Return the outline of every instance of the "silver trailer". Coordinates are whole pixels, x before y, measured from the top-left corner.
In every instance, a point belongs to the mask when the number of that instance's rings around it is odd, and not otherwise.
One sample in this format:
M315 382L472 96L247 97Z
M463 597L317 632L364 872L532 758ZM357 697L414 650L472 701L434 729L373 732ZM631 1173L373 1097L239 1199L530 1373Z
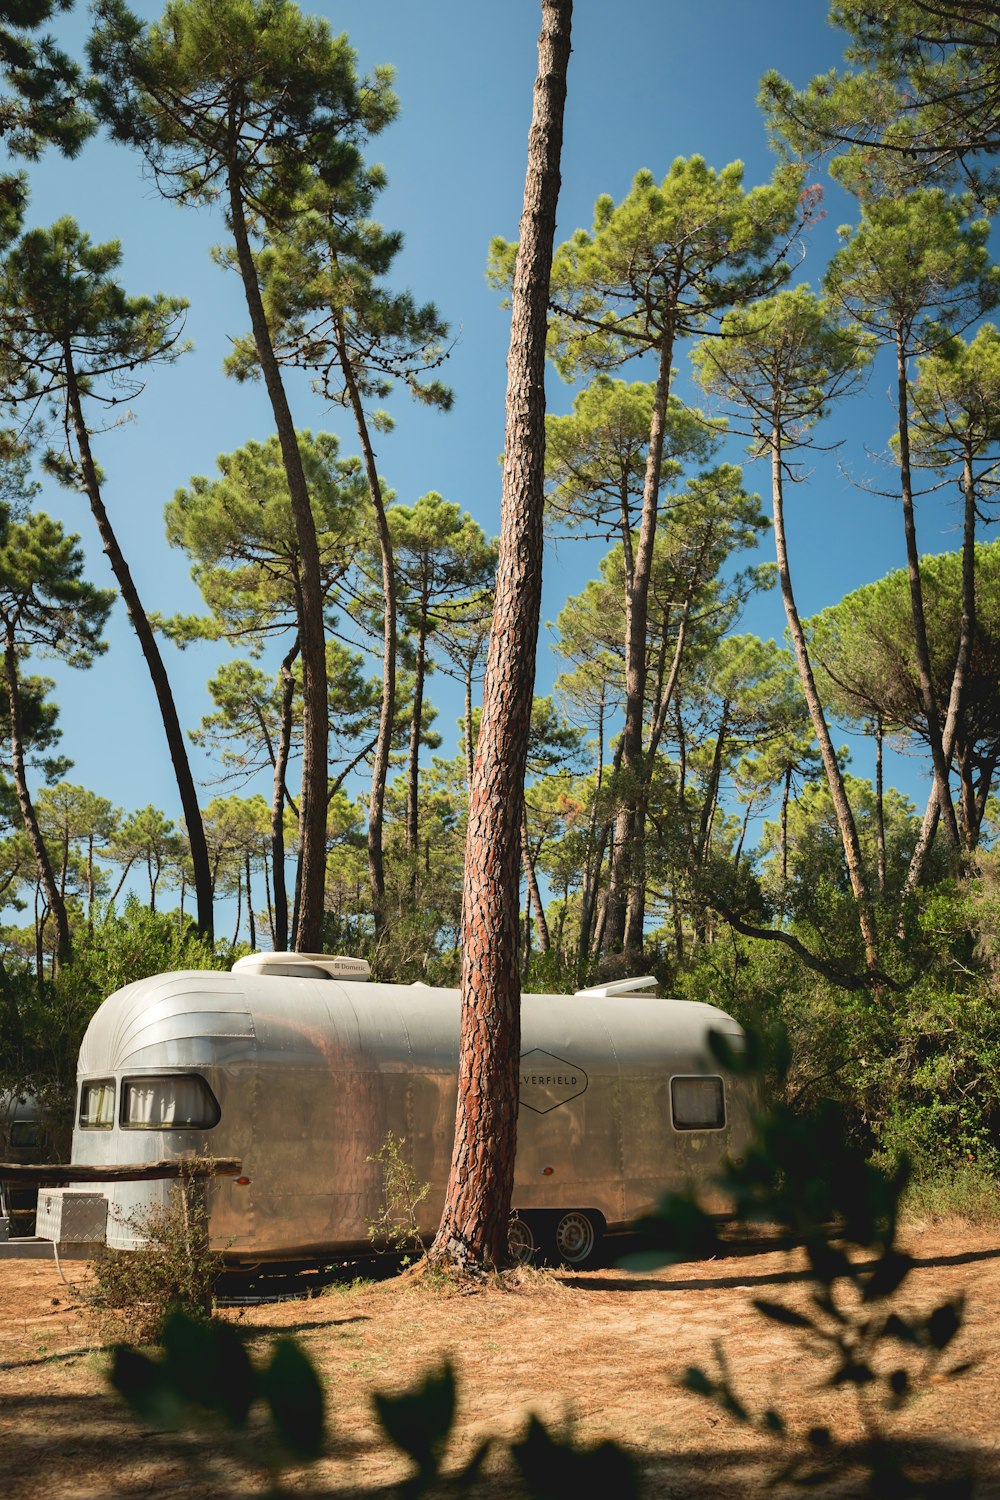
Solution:
M322 1258L372 1249L368 1229L384 1203L383 1171L374 1159L390 1132L402 1139L417 1180L431 1185L419 1211L421 1235L432 1236L440 1218L454 1135L461 998L456 990L369 983L363 961L284 953L242 959L231 972L190 971L150 977L110 995L94 1016L81 1046L73 1164L139 1164L191 1152L242 1159L243 1176L213 1181L209 1195L211 1243L233 1263ZM726 1155L741 1156L748 1138L751 1101L746 1083L719 1074L708 1048L709 1031L740 1037L738 1023L709 1005L629 992L655 983L641 979L563 996L524 995L513 1244L525 1256L538 1246L567 1264L586 1265L604 1234L624 1230L655 1205L665 1191L709 1180ZM109 1185L108 1244L131 1249L142 1242L142 1214L167 1200L168 1183Z
M38 1101L29 1090L0 1092L0 1161L23 1165L36 1165L53 1159L52 1147ZM0 1242L10 1237L30 1235L33 1229L38 1188L7 1184L0 1180Z

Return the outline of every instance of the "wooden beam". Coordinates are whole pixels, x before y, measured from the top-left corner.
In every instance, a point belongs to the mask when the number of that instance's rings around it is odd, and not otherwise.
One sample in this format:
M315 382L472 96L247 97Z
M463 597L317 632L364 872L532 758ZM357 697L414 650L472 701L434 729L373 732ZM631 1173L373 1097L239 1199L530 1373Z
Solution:
M242 1159L226 1158L182 1157L143 1164L102 1166L98 1165L68 1164L33 1165L0 1163L0 1181L38 1186L58 1186L85 1183L107 1183L154 1180L175 1180L188 1177L198 1180L218 1176L239 1176L242 1172Z

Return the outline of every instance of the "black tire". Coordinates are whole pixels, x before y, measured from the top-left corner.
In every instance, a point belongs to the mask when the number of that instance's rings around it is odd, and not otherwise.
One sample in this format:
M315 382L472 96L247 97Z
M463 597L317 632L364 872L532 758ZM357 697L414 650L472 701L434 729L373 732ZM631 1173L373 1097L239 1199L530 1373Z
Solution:
M553 1263L573 1269L587 1269L597 1262L602 1238L603 1224L599 1216L590 1211L571 1210L563 1213L556 1219L552 1235Z
M536 1231L531 1222L515 1212L511 1218L508 1233L508 1248L512 1261L517 1265L531 1265L536 1263L539 1257L539 1244Z

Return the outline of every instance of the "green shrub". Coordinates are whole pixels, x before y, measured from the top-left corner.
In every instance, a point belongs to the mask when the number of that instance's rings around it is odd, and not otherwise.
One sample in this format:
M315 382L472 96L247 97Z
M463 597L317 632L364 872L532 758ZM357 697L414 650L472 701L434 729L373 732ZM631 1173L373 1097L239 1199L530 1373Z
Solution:
M203 1184L188 1173L172 1186L167 1205L127 1215L123 1222L143 1244L143 1248L125 1251L106 1248L93 1264L97 1291L93 1305L100 1330L105 1337L147 1344L160 1337L170 1312L178 1309L190 1317L209 1317L212 1310L215 1285L222 1268L222 1256L209 1248L209 1216Z
M940 1171L935 1175L916 1179L909 1184L903 1200L903 1209L908 1218L935 1221L958 1219L967 1224L994 1225L1000 1221L1000 1185L994 1172L974 1161Z

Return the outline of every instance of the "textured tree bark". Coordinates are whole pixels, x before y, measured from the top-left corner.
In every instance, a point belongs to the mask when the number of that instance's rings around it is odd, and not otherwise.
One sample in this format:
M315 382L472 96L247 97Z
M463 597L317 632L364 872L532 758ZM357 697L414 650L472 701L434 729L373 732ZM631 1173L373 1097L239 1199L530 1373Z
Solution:
M26 778L23 749L21 708L16 648L12 636L8 635L5 645L4 662L10 721L11 768L24 828L34 853L40 884L56 921L57 941L57 960L60 964L70 956L71 940L66 905L60 893L31 799Z
M463 906L462 1019L455 1140L442 1220L429 1257L469 1270L505 1265L516 1146L520 1036L520 993L518 977L518 905L521 823L540 607L544 500L545 410L544 377L549 284L556 213L572 9L571 0L543 0L525 193L513 287L496 602L470 803Z
M228 171L228 195L231 223L254 341L271 407L288 485L300 557L301 607L298 620L303 674L303 749L295 930L294 942L299 951L320 950L326 874L328 707L323 597L317 536L308 489L291 412L271 338L250 243L239 182L239 170L234 155Z
M66 378L66 393L79 453L84 486L100 537L149 672L162 722L187 829L195 882L198 932L211 940L214 932L213 906L208 854L198 798L172 691L155 635L150 625L130 571L103 503L97 470L93 457L71 350L67 344L63 350Z

